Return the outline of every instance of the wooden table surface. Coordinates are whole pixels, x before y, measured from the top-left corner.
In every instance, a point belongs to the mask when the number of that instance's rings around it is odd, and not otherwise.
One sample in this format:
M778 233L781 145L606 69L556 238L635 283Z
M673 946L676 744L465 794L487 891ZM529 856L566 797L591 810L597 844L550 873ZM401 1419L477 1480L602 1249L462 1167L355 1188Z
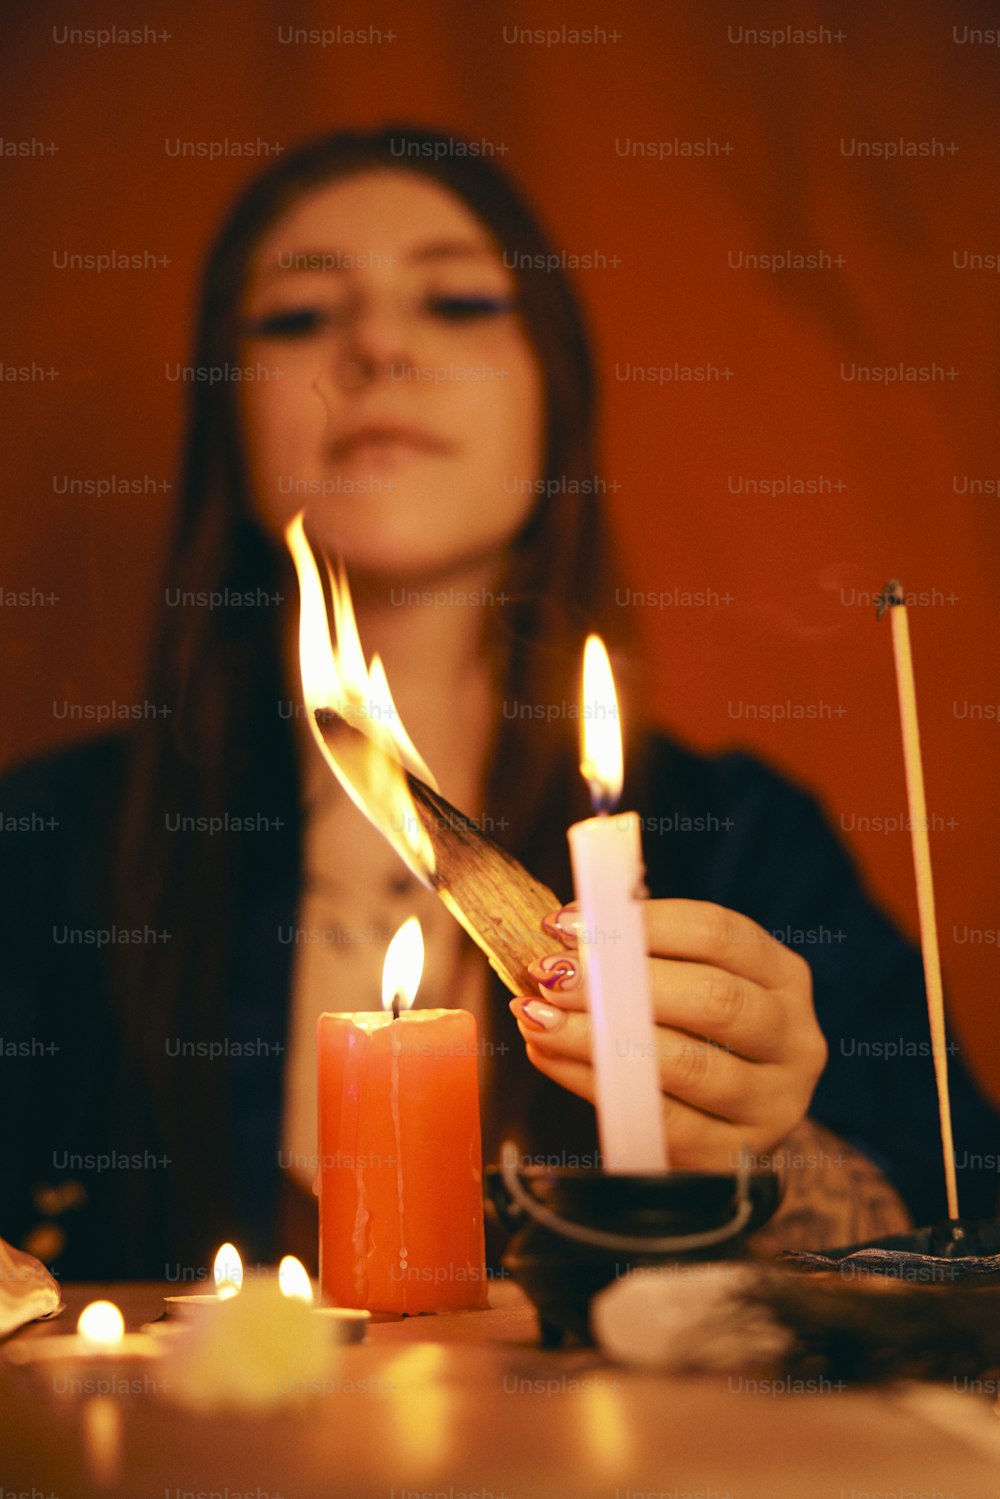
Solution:
M386 1499L526 1499L530 1496L623 1499L995 1499L1000 1495L1000 1429L995 1400L932 1385L901 1384L864 1391L776 1394L747 1389L736 1376L663 1376L615 1366L594 1350L543 1351L536 1346L534 1314L515 1286L494 1282L490 1310L373 1324L364 1343L338 1352L332 1390L270 1415L190 1415L156 1392L77 1396L55 1395L52 1380L11 1364L0 1349L0 1497L59 1499L112 1494L161 1499L324 1499L342 1495ZM120 1304L130 1330L159 1316L167 1285L67 1286L67 1312L55 1323L33 1325L15 1335L18 1340L70 1332L85 1302L104 1295Z

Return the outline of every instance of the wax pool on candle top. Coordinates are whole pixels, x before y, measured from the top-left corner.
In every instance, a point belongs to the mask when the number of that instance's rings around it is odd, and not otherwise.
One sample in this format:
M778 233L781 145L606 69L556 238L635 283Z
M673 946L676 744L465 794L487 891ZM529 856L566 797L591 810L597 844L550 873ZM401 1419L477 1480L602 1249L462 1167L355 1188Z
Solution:
M461 1010L428 1009L403 1012L396 1020L388 1013L323 1014L318 1021L319 1117L320 1275L323 1298L342 1306L412 1313L486 1305L482 1204L482 1169L475 1019Z

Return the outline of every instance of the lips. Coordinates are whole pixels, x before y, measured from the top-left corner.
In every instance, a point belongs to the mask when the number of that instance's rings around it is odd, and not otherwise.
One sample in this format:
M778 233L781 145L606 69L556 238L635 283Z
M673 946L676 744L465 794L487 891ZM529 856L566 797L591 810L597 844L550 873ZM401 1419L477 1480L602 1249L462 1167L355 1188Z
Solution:
M406 449L421 452L441 454L452 450L453 444L422 428L403 423L387 422L372 422L352 428L342 433L334 442L331 453L334 460L340 462L347 461L361 452L383 451L387 453Z

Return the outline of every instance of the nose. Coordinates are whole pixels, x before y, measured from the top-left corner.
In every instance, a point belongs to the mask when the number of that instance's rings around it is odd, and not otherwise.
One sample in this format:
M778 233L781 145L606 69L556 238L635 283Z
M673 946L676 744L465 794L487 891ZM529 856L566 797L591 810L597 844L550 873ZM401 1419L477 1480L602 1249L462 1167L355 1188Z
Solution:
M346 388L354 388L393 378L395 369L401 372L394 378L402 378L410 363L408 321L402 307L392 298L365 295L358 297L346 317L335 360L337 382Z

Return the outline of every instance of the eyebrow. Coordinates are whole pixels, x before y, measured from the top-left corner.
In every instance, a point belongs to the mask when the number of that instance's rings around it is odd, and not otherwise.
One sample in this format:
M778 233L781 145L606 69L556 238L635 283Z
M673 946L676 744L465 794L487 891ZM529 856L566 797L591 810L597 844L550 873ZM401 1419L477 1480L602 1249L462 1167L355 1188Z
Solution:
M495 258L495 248L487 241L452 240L436 242L422 246L405 257L409 261L421 262L452 258Z
M281 275L314 274L321 272L348 273L358 260L369 261L381 258L389 262L390 257L381 257L380 252L369 250L353 252L328 247L324 249L283 249L276 251L268 266L262 271L262 280ZM494 246L489 241L443 240L421 245L403 256L392 258L410 264L422 264L452 260L497 260ZM279 256L283 259L294 261L291 265L276 264Z

